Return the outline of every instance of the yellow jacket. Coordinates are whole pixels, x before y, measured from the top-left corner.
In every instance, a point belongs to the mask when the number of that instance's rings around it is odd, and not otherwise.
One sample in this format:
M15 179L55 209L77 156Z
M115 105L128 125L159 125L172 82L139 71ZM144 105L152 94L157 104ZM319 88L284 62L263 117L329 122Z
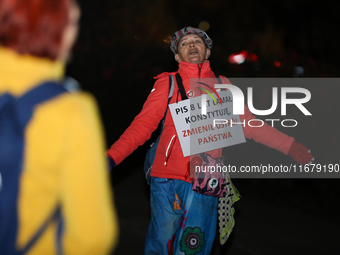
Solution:
M65 93L39 105L26 129L24 168L21 176L18 203L19 225L17 247L23 247L54 209L59 201L61 204L64 223L63 247L65 254L90 255L108 254L111 248L115 246L117 238L117 223L116 214L112 206L112 199L109 185L106 160L104 154L104 144L102 128L95 102L91 95L83 92ZM60 80L64 74L64 65L56 61L20 55L8 49L0 47L0 94L8 92L16 96L20 96L40 83L47 80ZM28 254L30 255L55 254L55 237L56 225L52 223Z

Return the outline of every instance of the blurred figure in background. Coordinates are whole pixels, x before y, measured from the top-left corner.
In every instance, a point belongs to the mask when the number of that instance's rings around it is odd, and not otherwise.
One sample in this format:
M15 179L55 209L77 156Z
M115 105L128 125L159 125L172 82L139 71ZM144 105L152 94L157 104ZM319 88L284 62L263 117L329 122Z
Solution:
M104 139L96 104L92 96L83 92L65 92L41 103L36 107L24 133L23 161L17 189L17 223L6 233L0 229L0 254L5 254L6 239L10 232L16 232L15 242L16 250L25 250L29 246L27 254L56 254L60 252L67 254L109 254L117 242L117 223L116 214L113 207L107 171L108 167L104 154ZM17 99L46 81L59 82L63 80L65 66L78 33L80 12L78 4L73 0L0 0L0 113L1 109L1 98L8 94ZM5 158L7 148L0 142L0 206L8 198L3 195L8 186L4 177L7 170L2 162L20 160ZM61 217L54 217L56 212L60 212ZM0 226L4 220L0 214ZM60 236L58 246L55 237ZM38 229L43 233L37 234Z

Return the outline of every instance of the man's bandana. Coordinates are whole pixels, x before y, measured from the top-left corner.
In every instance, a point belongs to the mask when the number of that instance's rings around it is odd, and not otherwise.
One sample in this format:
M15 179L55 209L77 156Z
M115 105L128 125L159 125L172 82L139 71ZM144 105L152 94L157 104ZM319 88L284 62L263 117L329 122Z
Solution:
M209 37L204 31L197 28L192 27L188 26L189 27L185 27L178 31L173 34L171 39L170 42L170 47L171 51L175 54L177 54L177 50L178 44L181 38L189 34L196 34L201 37L204 41L208 49L211 49L213 45L213 43L211 39Z

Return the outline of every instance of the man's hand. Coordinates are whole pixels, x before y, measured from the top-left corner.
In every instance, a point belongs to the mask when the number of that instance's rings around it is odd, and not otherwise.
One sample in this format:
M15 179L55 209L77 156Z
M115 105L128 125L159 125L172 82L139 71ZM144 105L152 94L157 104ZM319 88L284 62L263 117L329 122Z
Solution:
M311 163L314 159L314 158L310 153L310 149L309 151L306 147L299 143L294 141L289 150L288 155L290 155L294 160L300 164L306 164Z
M107 156L108 157L110 170L114 167L115 167L116 164L114 160L109 156L107 152L105 152L105 156Z

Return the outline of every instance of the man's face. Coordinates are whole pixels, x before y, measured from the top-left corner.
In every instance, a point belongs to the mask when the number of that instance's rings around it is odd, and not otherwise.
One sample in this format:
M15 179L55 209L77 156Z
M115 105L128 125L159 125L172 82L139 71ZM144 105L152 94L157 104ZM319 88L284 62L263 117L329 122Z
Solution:
M206 48L206 46L202 38L199 36L195 34L190 34L183 37L182 37L178 44L178 52L175 56L176 61L179 63L180 61L184 61L189 63L200 64L206 59L210 56L210 50Z

